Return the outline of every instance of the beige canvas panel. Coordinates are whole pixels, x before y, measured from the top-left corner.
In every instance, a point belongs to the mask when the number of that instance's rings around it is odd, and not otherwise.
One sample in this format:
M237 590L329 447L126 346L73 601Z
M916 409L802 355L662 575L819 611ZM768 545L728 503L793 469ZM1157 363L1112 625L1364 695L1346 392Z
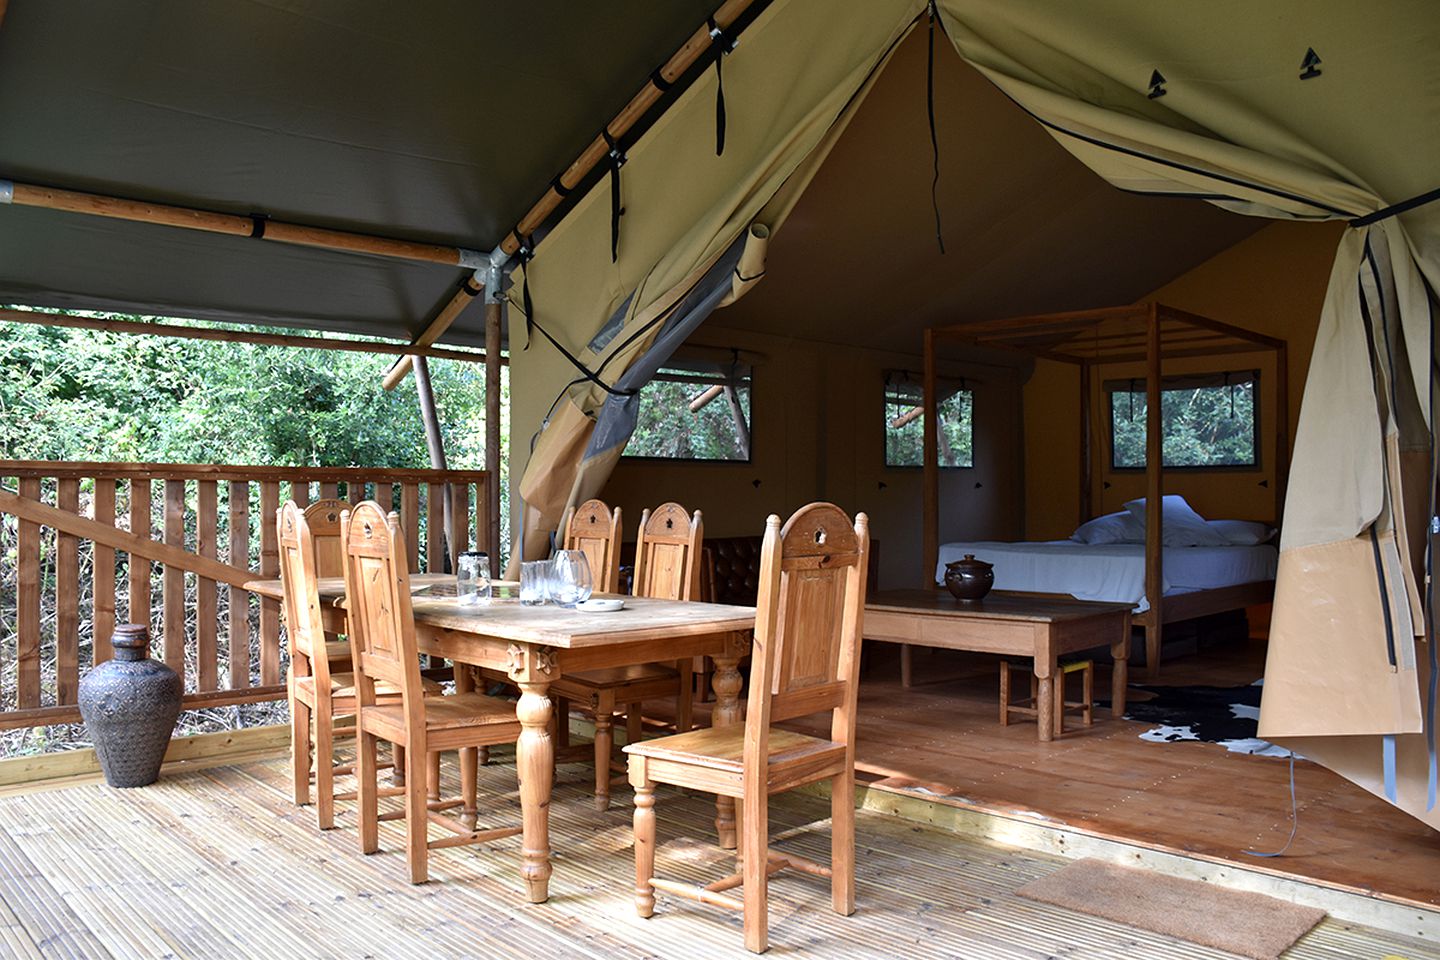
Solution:
M739 234L758 222L774 233L868 91L866 84L923 7L921 0L849 0L841 17L834 3L821 0L777 0L744 33L741 50L725 62L725 82L729 121L724 156L714 156L714 71L693 85L630 151L622 176L623 217L619 263L610 263L610 198L608 181L589 192L545 240L530 268L531 293L539 321L589 364L598 359L582 348L633 292L624 328L602 352L605 357L648 319L678 299ZM604 400L604 392L587 383L573 388L541 435L519 486L526 504L524 533L527 555L560 516L573 490L598 490L608 476L607 459L577 472L592 422L585 423ZM575 374L552 364L529 366L524 351L512 358L512 385L524 377L524 392L554 397ZM631 344L605 368L611 381L650 344L653 332ZM512 329L519 329L519 283L511 290ZM537 344L529 352L552 352L549 345Z
M1415 665L1414 638L1401 629L1394 638L1403 668L1392 668L1389 664L1373 547L1368 536L1286 550L1277 580L1259 728L1261 738L1366 734L1420 733L1422 726L1421 700ZM1387 584L1394 622L1407 623L1409 618L1396 615L1407 608L1393 581ZM1393 537L1382 537L1383 552L1394 554Z
M1276 742L1305 758L1338 772L1370 793L1384 800L1382 738L1378 736L1326 736L1313 737L1279 738ZM1395 806L1440 831L1440 805L1428 810L1428 756L1425 737L1417 734L1396 737L1396 796Z

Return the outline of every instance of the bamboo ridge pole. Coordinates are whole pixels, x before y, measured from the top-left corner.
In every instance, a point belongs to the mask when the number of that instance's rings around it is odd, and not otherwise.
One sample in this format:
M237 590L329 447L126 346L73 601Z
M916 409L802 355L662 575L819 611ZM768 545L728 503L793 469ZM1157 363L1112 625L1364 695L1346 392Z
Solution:
M522 238L532 234L558 209L564 198L608 155L610 148L603 134L597 136L560 176L553 181L544 194L503 239L498 248L511 257L519 251ZM663 96L664 90L651 77L624 108L603 129L611 138L618 140L628 133ZM678 51L656 72L667 89L715 43L707 23L698 28ZM462 289L433 319L417 343L434 343L449 327L473 298ZM756 0L726 0L715 13L714 19L719 29L728 30ZM402 358L387 372L383 384L386 390L393 389L408 373L411 365L408 358Z
M82 317L38 311L18 310L0 308L0 321L138 335L151 335L177 338L366 353L409 356L415 355L472 362L485 362L486 356L481 352L391 342L347 340L324 337L276 334L215 328L191 327L163 323ZM501 363L508 363L508 358L502 358Z
M475 252L456 247L424 243L203 210L13 182L11 204L244 237L248 237L303 246L455 267L478 266Z

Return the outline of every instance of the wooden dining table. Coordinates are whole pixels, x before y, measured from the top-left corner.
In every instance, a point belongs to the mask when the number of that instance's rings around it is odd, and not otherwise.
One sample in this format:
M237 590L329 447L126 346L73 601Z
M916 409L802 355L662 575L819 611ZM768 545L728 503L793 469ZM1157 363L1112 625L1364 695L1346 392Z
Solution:
M741 722L739 660L748 653L755 612L753 607L626 597L624 610L594 614L550 604L526 607L513 598L512 584L497 584L499 596L482 605L463 605L450 593L454 576L411 574L411 588L419 652L465 664L504 671L521 692L515 711L523 729L516 748L523 826L521 873L530 902L546 902L552 869L548 822L554 775L554 745L550 731L553 707L548 692L551 684L565 673L707 656L714 660L712 726ZM345 634L343 578L322 578L318 584L326 630ZM722 847L735 848L734 800L717 798L717 829ZM282 590L279 579L247 582L244 588L265 597L280 598Z

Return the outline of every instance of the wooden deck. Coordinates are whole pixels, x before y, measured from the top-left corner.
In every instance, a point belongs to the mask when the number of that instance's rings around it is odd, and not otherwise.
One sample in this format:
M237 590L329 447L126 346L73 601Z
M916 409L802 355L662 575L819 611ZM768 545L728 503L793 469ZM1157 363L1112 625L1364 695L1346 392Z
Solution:
M382 854L360 857L350 815L342 804L341 829L323 834L313 828L313 811L289 803L283 758L182 772L140 791L118 791L94 782L0 797L0 957L416 957L743 957L739 922L725 912L664 898L653 920L638 920L631 905L630 810L622 803L603 815L593 811L585 765L560 767L551 831L558 852L550 902L525 905L515 879L518 838L483 847L435 851L430 884L415 888L405 882L398 824L382 824ZM858 914L848 919L831 914L826 886L810 877L782 875L772 883L771 955L811 957L1010 958L1223 958L1226 954L1018 898L1015 888L1062 865L1059 859L965 838L864 811L859 818ZM663 791L659 802L661 875L693 880L723 875L731 862L712 845L714 804L701 797ZM1287 955L1318 960L1396 955L1412 959L1435 955L1429 944L1326 919ZM826 803L813 797L787 795L772 805L773 844L822 860L827 857ZM501 818L518 816L513 764L502 756L483 771L482 796L496 797Z
M1106 710L1097 710L1095 726L1085 730L1069 717L1066 736L1051 743L1037 743L1032 723L997 724L998 680L995 657L916 650L914 689L900 689L897 658L887 645L876 644L860 693L857 778L871 787L978 811L1260 869L1440 908L1440 833L1317 764L1301 761L1295 767L1300 829L1286 857L1264 859L1247 856L1241 850L1279 851L1291 830L1287 761L1233 754L1218 745L1195 742L1160 744L1137 739L1150 724L1111 720ZM1164 684L1248 685L1263 672L1264 643L1219 645L1165 664ZM1108 673L1097 663L1096 691L1108 690Z

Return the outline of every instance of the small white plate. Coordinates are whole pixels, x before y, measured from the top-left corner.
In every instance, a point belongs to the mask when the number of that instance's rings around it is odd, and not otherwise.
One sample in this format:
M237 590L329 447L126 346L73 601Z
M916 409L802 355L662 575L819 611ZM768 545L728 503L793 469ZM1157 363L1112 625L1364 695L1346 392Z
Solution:
M625 600L618 598L592 598L576 604L576 609L585 612L615 612L624 608Z

